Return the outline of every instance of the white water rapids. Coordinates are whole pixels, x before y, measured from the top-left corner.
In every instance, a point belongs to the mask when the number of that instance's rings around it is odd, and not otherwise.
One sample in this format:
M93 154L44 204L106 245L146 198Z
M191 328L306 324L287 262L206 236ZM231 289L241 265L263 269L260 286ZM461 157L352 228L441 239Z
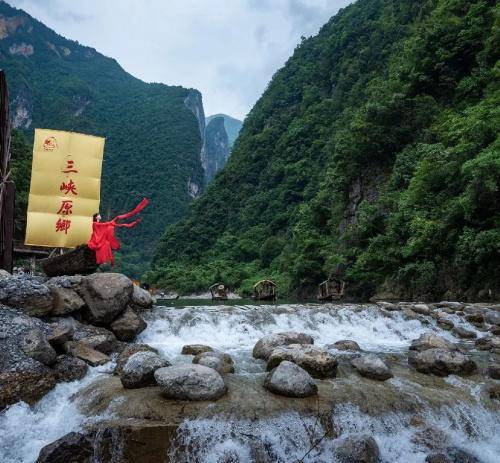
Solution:
M274 305L202 306L178 308L156 307L147 317L148 327L136 341L156 347L164 357L174 363L191 361L191 357L179 355L184 344L206 344L231 354L235 362L237 376L263 374L263 363L252 358L251 352L255 343L266 334L283 331L298 331L312 334L318 347L323 347L342 339L355 340L363 350L378 353L405 353L412 340L430 330L456 343L456 338L433 323L425 327L420 321L407 319L399 312L387 316L374 306L297 304L293 305ZM183 461L179 447L193 449L189 462L261 462L255 451L256 441L266 454L266 461L287 462L332 462L336 439L321 437L326 433L319 421L291 410L280 416L255 420L199 419L185 420L178 430L178 446L173 448L165 461ZM85 417L80 413L71 395L112 369L107 366L92 370L82 381L59 385L36 405L30 407L22 403L15 404L0 414L0 463L26 463L35 461L41 447L69 432L110 416ZM484 463L499 463L500 456L500 415L486 408L479 399L478 384L454 376L447 378L447 384L468 392L471 402L427 411L426 422L447 433L450 445L465 449ZM351 433L367 433L373 436L379 446L382 462L424 462L425 456L431 452L414 439L408 424L410 417L403 413L389 412L379 416L369 416L351 403L335 405L333 426L341 438ZM396 376L389 382L398 388L410 388L418 401L418 385Z

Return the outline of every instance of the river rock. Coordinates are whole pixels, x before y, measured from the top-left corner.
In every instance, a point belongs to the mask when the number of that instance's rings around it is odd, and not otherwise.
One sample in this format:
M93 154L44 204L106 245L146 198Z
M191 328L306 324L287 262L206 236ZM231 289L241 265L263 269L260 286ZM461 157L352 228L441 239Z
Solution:
M62 346L64 343L73 339L74 329L74 325L71 320L62 318L51 325L51 329L47 339L50 344L56 348Z
M491 378L496 380L500 380L500 363L497 363L489 365L488 369L488 373Z
M133 284L131 280L122 274L114 273L95 273L83 278L79 291L86 304L84 312L85 317L92 323L99 324L109 324L127 307L133 292Z
M456 326L452 329L452 333L456 336L465 339L475 339L477 336L475 332L466 329L461 326Z
M74 432L71 432L42 448L36 461L36 463L86 463L91 461L93 454L93 445L92 438L86 434Z
M447 330L451 330L454 328L454 324L453 321L450 320L445 318L439 318L437 321L437 323L442 329Z
M451 350L455 348L454 345L443 338L430 332L422 334L419 338L413 340L409 348L410 350L419 351L424 351L424 350L437 348Z
M369 354L362 356L358 357L351 360L351 363L361 376L376 380L384 381L394 376L389 368L380 358L373 354Z
M389 302L383 301L379 301L378 300L377 305L384 309L391 311L396 311L400 310L400 308L397 304Z
M454 447L447 447L447 454L451 459L455 463L481 463L480 460L468 452L462 449Z
M105 354L110 354L120 349L120 343L112 332L103 327L99 327L85 323L78 322L73 320L74 331L73 338L74 341L80 341L97 350Z
M183 400L214 400L224 395L227 391L227 387L221 375L213 369L203 365L193 364L183 364L157 369L154 374L156 381L161 387L163 396L170 399Z
M433 374L437 376L446 376L450 374L463 375L467 375L471 374L477 369L477 365L466 355L458 351L450 351L445 349L433 348L418 352L411 352L408 359L409 364L413 366L419 372L427 374Z
M53 298L54 303L51 313L52 316L66 315L77 311L81 309L86 304L83 300L74 289L67 288L63 287L52 287L51 291Z
M489 350L498 353L500 353L500 337L496 336L484 336L486 337L479 338L475 341L475 345L476 349L481 350Z
M78 358L68 355L60 355L57 360L53 368L58 382L70 382L83 379L88 371L88 365L82 360Z
M428 305L424 304L415 304L410 306L410 309L416 313L420 314L421 315L428 315L432 312L431 311Z
M484 323L484 315L481 313L473 313L465 315L465 319L469 322L475 324L480 324Z
M204 352L212 351L215 350L211 347L206 345L200 344L191 344L189 345L184 345L182 348L181 354L186 355L196 355L200 354Z
M484 315L485 321L493 325L497 325L500 326L500 311L496 310L487 310Z
M26 355L43 364L49 366L54 364L57 358L57 353L49 343L44 331L36 329L26 333L21 340L21 348Z
M255 358L267 360L274 348L291 344L314 344L314 339L308 334L296 332L283 332L279 333L274 333L263 337L256 343L253 349L253 357Z
M321 378L336 377L338 360L326 350L306 344L291 344L291 345L279 347L274 349L268 359L266 368L269 371L278 366L282 361L287 360L292 362L298 365L305 370L312 376L316 378Z
M291 397L301 398L316 395L318 390L317 386L314 380L307 371L295 364L286 360L281 362L278 366L270 371L267 375L264 382L264 387L275 394Z
M94 349L88 345L81 341L69 341L64 344L63 348L65 352L84 361L92 366L97 366L102 365L110 361L109 357L101 352Z
M46 285L42 284L35 279L32 279L27 276L20 277L0 278L0 302L1 302L13 308L17 308L29 315L34 316L43 316L47 315L52 311L53 305L53 297L51 291Z
M60 288L73 289L77 290L82 282L82 275L62 275L58 276L52 277L47 280L45 284L50 288Z
M352 340L339 340L332 345L332 347L338 350L347 351L360 351L361 349L357 342L356 342Z
M380 454L379 447L372 436L360 434L362 435L351 435L339 440L336 446L336 457L340 463L379 463Z
M154 373L157 369L169 366L169 362L159 357L159 355L153 352L137 352L129 357L124 366L120 378L123 386L128 389L140 388L155 385L156 383Z
M146 344L130 344L125 347L120 353L116 361L116 366L114 372L117 375L121 375L123 367L129 358L136 353L141 352L152 352L158 354L157 350Z
M131 300L131 304L138 308L145 309L149 309L153 304L153 299L150 293L137 285L134 285Z
M53 371L42 363L26 355L21 346L23 338L33 330L47 332L49 327L38 318L29 317L21 311L0 305L0 410L11 404L22 400L32 405L56 385L56 379Z
M207 351L196 355L193 359L192 363L197 364L204 365L214 369L221 374L228 373L234 373L234 363L230 355L222 352L216 351Z
M147 326L146 322L140 316L136 314L132 308L128 307L123 313L118 316L110 325L111 329L118 339L122 341L133 341L137 335L143 331Z
M442 301L436 305L439 307L445 307L451 309L455 311L460 311L464 309L465 305L459 302L453 301Z

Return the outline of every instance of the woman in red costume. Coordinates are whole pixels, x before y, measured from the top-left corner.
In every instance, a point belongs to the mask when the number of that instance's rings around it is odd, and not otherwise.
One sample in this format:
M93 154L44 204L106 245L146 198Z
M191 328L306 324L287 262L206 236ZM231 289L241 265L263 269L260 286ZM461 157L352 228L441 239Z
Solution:
M109 262L113 265L114 261L113 250L120 249L120 244L115 235L115 227L122 227L131 228L137 225L141 221L141 217L129 223L118 223L118 221L130 218L136 215L146 207L150 200L144 198L133 210L127 213L117 216L108 222L101 222L101 217L98 213L93 216L93 232L91 238L87 244L89 248L95 251L97 264L101 264Z

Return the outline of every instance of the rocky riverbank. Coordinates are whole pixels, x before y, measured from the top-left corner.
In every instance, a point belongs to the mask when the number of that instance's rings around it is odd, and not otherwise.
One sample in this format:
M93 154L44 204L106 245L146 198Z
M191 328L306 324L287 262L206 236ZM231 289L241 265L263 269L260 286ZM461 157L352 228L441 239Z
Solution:
M500 429L499 339L498 306L444 302L436 304L318 305L184 307L175 309L157 307L141 313L148 325L134 343L124 344L112 354L115 375L103 374L91 381L82 381L75 394L64 399L77 407L81 424L59 433L59 439L41 450L38 462L74 461L159 462L164 461L279 462L300 461L381 462L410 461L494 462L500 454L500 448L494 437ZM113 322L105 321L111 332Z
M152 306L153 301L149 293L136 286L125 275L110 273L97 273L86 276L69 276L49 278L27 276L14 276L2 271L0 279L0 410L20 400L32 405L60 382L74 381L84 377L89 366L103 365L111 360L110 356L123 350L147 326L140 313Z

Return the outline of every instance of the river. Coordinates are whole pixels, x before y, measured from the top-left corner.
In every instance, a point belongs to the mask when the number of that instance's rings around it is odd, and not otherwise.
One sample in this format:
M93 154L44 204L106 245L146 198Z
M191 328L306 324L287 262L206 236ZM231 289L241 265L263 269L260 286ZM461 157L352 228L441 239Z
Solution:
M230 354L234 360L237 371L228 379L230 392L227 397L211 404L192 404L179 410L161 398L156 388L125 391L112 374L113 364L92 368L83 380L59 385L33 407L19 402L0 414L0 462L6 463L35 461L40 448L68 432L103 423L155 422L173 425L174 433L162 461L225 462L332 462L337 439L352 433L369 433L379 445L382 462L423 462L428 454L443 446L464 448L483 463L499 463L500 457L500 415L498 405L486 397L484 387L493 381L479 374L466 378L455 376L438 378L417 373L407 367L406 354L411 341L427 331L432 331L453 342L458 342L448 331L444 331L431 320L408 319L402 312L385 312L375 305L293 304L258 305L245 301L233 301L228 305L207 304L202 301L177 301L158 305L146 316L148 327L135 342L150 344L172 363L190 362L192 357L179 354L184 344L207 344ZM349 368L347 354L330 349L342 358L337 378L319 381L320 400L290 399L274 396L261 387L265 371L265 362L252 358L252 348L263 335L281 331L300 331L312 335L317 346L324 347L342 339L351 339L358 343L363 351L377 353L391 365L395 377L383 383L362 378ZM125 442L115 444L113 462L125 461ZM482 336L486 335L453 313L449 318ZM472 340L462 342L479 361L489 354L475 352ZM92 463L104 462L98 441ZM429 436L413 423L417 416L431 432Z

